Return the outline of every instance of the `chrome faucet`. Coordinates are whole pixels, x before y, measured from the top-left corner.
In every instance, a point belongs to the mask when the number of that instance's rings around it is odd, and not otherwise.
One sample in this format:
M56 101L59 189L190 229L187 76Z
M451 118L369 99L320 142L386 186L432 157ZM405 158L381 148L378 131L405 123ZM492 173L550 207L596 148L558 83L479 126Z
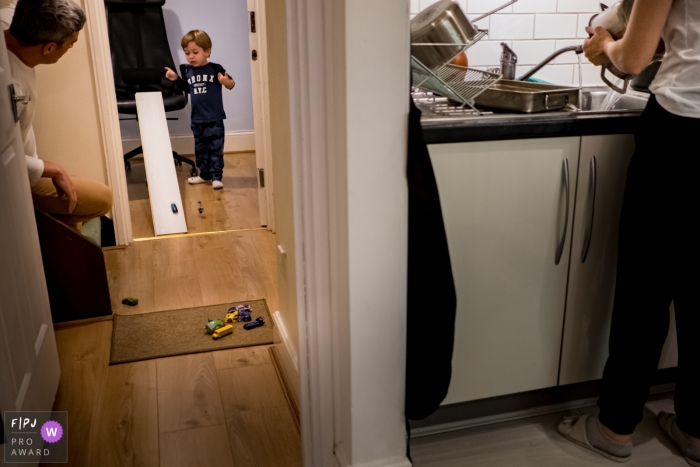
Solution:
M512 80L515 79L516 68L517 60L517 56L515 53L506 43L502 42L501 45L503 49L500 62L501 68L501 73L504 79Z

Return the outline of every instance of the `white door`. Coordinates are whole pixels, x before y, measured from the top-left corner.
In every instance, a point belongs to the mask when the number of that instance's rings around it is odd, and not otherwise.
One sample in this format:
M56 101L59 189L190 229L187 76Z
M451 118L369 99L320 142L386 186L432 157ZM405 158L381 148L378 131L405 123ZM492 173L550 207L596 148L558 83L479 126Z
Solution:
M251 65L255 144L256 152L256 163L258 174L258 198L261 226L271 227L270 220L271 215L268 203L268 190L271 177L271 166L268 162L270 153L268 134L269 130L269 118L267 114L268 108L265 91L267 84L265 79L267 75L265 67L266 39L264 35L264 0L248 0L249 26L249 40Z
M556 386L558 373L569 261L570 237L577 172L580 137L431 145L429 149L440 195L457 295L457 313L451 384L444 404L448 404ZM430 305L426 303L426 325L440 325L430 322Z
M34 410L52 410L60 375L59 363L37 231L19 126L15 124L9 98L10 73L4 35L0 34L0 201L0 288L0 411Z
M625 186L627 169L634 151L633 135L583 136L582 141L572 246L572 254L561 362L560 385L570 384L600 379L608 356L608 343L615 287L619 222ZM661 363L662 367L675 366L677 358L674 322L672 324Z

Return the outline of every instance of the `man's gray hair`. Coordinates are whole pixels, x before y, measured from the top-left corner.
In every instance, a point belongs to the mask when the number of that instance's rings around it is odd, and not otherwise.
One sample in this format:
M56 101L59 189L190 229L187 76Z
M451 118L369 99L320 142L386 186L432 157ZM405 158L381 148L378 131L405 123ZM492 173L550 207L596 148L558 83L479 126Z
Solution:
M10 28L10 32L16 39L28 45L47 44L53 42L60 46L76 32L82 29L86 21L85 15L81 7L71 0L18 0Z

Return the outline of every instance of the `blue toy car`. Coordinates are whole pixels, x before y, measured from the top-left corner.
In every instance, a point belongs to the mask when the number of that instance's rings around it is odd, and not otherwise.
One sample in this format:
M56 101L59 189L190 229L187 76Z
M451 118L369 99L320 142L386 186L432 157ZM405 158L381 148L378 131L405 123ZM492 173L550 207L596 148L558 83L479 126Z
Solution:
M255 319L255 321L245 324L244 327L245 330L250 330L257 327L264 325L264 319L261 317L259 317Z

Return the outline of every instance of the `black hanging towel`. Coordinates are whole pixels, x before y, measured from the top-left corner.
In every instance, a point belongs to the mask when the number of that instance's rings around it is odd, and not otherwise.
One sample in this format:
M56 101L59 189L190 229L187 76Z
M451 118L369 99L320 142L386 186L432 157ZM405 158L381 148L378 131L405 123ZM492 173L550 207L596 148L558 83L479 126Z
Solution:
M421 113L410 98L408 141L407 174L409 195L408 248L407 358L406 385L406 416L410 419L417 420L425 418L437 410L446 395L450 383L456 312L456 295L437 185L420 121Z

